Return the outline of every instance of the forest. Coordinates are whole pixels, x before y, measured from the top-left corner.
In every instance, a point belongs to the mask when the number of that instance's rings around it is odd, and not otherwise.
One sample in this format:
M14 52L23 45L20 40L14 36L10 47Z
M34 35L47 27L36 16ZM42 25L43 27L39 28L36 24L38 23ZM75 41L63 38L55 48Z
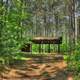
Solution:
M0 0L0 80L80 80L80 0Z

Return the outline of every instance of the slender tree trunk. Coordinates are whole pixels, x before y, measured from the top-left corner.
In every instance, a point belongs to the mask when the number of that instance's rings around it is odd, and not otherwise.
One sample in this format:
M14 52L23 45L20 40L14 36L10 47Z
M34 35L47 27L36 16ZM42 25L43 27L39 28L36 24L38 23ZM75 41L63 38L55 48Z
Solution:
M3 51L3 47L2 40L3 42L2 38L3 34L2 36L3 32L3 29L4 25L3 20L2 22L3 18L4 12L3 9L0 13L0 17L3 17L1 18L2 20L0 20L0 53L4 52ZM1 0L0 3L1 6L0 7L1 9L4 5L3 4L3 0Z
M75 49L75 1L73 0L71 0L69 6L69 10L70 16L69 14L70 22L70 31L69 29L70 33L69 31L70 35L70 37L69 35L70 39L70 45L71 43L70 47L71 45L71 50Z

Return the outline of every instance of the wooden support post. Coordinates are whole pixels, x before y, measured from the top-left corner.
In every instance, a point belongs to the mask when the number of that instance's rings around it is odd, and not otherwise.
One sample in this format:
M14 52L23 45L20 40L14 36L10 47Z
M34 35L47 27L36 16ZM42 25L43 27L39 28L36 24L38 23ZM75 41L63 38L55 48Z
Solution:
M50 54L50 43L48 47L48 51Z
M30 52L32 52L32 44L30 44Z
M41 53L41 44L39 44L39 53Z
M60 44L58 44L58 53L60 53Z

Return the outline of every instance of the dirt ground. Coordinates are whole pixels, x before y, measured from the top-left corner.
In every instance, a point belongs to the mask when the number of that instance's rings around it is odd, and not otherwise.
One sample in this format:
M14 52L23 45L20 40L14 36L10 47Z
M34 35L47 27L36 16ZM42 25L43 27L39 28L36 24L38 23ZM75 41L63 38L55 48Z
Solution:
M54 62L55 61L49 62L50 61L46 62L38 62L34 60L29 60L23 63L23 64L19 62L20 63L12 64L13 65L6 67L6 65L4 69L1 73L0 76L0 80L71 80L73 79L68 79L68 74L66 73L66 69L67 65L63 60Z

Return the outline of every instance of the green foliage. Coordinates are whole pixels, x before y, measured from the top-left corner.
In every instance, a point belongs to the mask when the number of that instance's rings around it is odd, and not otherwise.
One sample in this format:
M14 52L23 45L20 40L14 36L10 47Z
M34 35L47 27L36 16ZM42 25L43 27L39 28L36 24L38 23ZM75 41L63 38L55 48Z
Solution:
M76 46L76 50L74 51L72 55L69 56L69 61L68 59L69 63L68 66L69 70L71 70L75 71L76 74L79 74L80 72L80 47L79 42Z
M9 8L8 6L2 5L0 2L0 24L3 24L1 25L0 26L0 32L1 30L0 35L1 33L0 38L0 56L4 58L5 60L9 60L13 59L16 54L16 52L20 52L20 48L24 43L24 39L26 39L22 37L22 32L26 30L24 26L22 26L22 21L26 19L30 18L30 14L26 12L24 12L22 7L24 7L20 5L24 4L20 1L22 0L13 0L13 4L10 4L14 7Z

